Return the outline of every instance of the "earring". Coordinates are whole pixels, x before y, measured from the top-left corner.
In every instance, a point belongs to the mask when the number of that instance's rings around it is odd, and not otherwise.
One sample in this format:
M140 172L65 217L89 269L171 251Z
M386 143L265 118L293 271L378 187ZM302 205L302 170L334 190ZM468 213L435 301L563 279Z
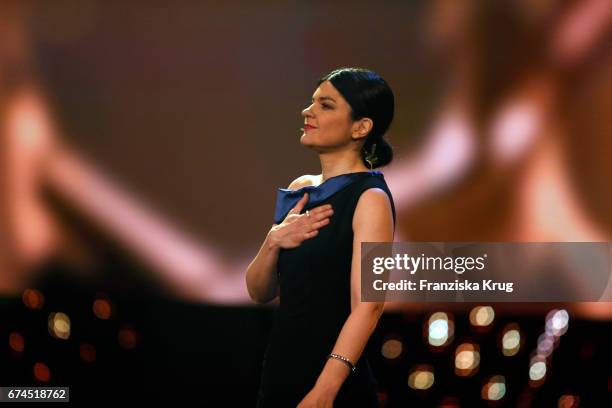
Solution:
M372 146L370 153L366 154L365 160L370 166L370 170L373 170L373 166L377 159L375 155L376 144L374 143Z

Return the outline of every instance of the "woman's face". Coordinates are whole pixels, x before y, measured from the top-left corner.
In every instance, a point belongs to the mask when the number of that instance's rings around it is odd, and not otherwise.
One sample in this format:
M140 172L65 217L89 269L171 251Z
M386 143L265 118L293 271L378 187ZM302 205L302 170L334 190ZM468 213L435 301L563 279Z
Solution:
M300 141L302 145L315 148L322 148L323 151L345 146L351 142L351 137L354 123L351 117L351 108L348 103L336 89L330 81L323 81L313 95L311 105L306 108L301 112L304 119L304 129Z

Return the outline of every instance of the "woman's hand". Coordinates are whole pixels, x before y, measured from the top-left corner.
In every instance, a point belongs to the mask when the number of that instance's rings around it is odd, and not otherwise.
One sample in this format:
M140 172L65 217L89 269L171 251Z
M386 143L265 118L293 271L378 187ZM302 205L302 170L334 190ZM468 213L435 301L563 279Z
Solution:
M315 386L302 400L298 405L297 408L332 408L336 395L336 393Z
M329 223L329 218L333 213L332 205L326 204L309 210L308 214L300 214L300 213L308 201L308 193L307 192L289 212L282 223L273 226L270 232L270 238L273 245L286 249L294 248L300 245L305 240L313 237L317 235L319 229Z

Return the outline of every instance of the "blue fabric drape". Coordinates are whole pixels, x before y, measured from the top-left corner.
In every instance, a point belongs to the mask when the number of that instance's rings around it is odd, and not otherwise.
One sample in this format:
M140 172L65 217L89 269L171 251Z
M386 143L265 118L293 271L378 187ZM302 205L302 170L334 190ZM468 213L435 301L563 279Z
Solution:
M295 190L280 188L277 189L277 196L274 217L274 223L278 224L282 222L288 213L297 203L307 191L309 194L309 199L304 209L308 209L318 205L359 178L366 176L374 176L383 177L382 171L376 170L372 171L358 172L343 174L337 176L331 177L318 186L306 186Z

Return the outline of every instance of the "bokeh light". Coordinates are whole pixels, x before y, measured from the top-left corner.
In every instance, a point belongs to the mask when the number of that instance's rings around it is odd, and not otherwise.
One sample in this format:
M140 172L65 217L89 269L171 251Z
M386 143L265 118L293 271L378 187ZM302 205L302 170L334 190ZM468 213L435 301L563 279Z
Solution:
M537 353L542 356L547 357L551 354L555 347L557 343L558 339L556 337L546 334L548 333L544 333L539 336L537 343Z
M519 327L516 323L512 323L505 326L502 332L503 333L502 340L502 352L504 356L514 356L519 352L521 344L521 336Z
M497 375L492 377L486 382L482 388L481 395L482 399L489 401L498 401L502 399L506 393L506 381L504 376L500 375Z
M34 364L33 371L34 376L37 381L44 382L49 382L50 378L51 375L50 370L47 365L41 362L38 362Z
M127 350L132 349L136 347L138 343L138 335L134 329L131 326L125 325L119 330L118 337L118 341L121 347Z
M455 353L455 373L459 376L470 376L475 374L478 370L480 359L480 353L478 344L468 343L463 343L458 346Z
M63 313L60 312L56 313L51 313L48 318L48 328L49 332L54 338L66 340L70 337L71 329L71 325L69 317Z
M22 295L22 300L25 306L31 309L41 309L44 305L44 297L42 293L38 290L34 289L25 289Z
M580 405L580 399L578 396L572 395L564 395L559 398L558 404L558 408L578 408Z
M427 331L428 335L428 342L431 346L438 347L442 347L448 344L452 339L454 331L454 323L445 312L436 312L431 315L428 321Z
M473 308L470 312L469 319L470 317L470 323L474 326L481 327L485 327L490 325L494 320L495 314L493 308L489 306L478 306Z
M400 357L403 351L403 344L401 339L395 338L388 338L383 344L381 348L381 352L384 357L391 360Z
M529 371L529 377L531 381L537 382L545 378L547 368L546 367L546 363L543 361L536 361L531 364Z
M95 298L93 304L93 311L96 317L103 320L106 320L111 318L113 312L113 308L110 302L104 295L98 294Z
M569 323L569 316L568 312L564 309L558 310L554 309L547 314L546 319L546 333L550 335L558 337L563 335L567 331Z
M16 332L11 332L9 336L9 347L14 351L20 353L24 351L25 345L24 339L22 335Z
M432 387L434 383L434 376L433 367L429 365L419 365L413 369L409 375L408 380L408 384L410 388L417 390L426 390Z

